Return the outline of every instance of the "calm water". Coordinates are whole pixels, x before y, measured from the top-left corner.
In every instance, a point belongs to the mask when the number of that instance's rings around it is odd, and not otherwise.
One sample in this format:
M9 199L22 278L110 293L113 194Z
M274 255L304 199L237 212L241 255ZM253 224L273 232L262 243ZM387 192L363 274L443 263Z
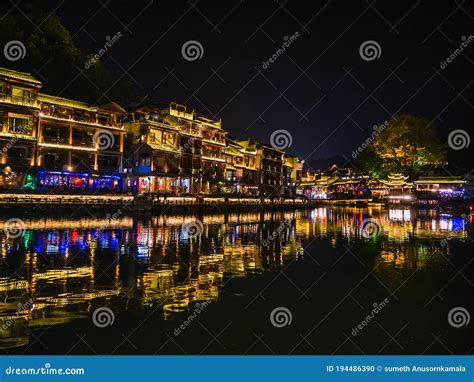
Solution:
M112 217L88 217L23 219L26 228L21 236L13 238L0 231L0 346L6 353L195 354L269 354L454 353L466 354L472 350L472 324L457 329L449 325L447 315L452 307L460 306L472 312L472 218L438 215L434 212L396 209L320 208L308 211L192 216L160 216L137 218L117 214ZM106 306L114 312L114 324L105 328L96 328L91 319L94 310ZM291 312L291 324L280 329L271 324L270 312L277 307L284 307ZM388 302L355 336L353 329L385 298ZM186 320L193 313L194 320Z

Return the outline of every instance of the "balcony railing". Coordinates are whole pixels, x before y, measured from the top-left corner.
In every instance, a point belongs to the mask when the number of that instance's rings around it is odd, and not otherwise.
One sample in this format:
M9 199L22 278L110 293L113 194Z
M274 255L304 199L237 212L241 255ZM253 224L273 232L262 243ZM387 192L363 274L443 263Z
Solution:
M50 117L59 119L70 120L83 123L94 124L106 127L113 127L120 128L122 125L120 121L116 123L111 120L98 119L93 115L74 115L70 113L43 109L41 114L45 117Z
M69 144L69 138L55 137L51 137L44 135L43 134L42 141L42 142L47 143L56 144L60 144L65 145Z
M72 145L74 147L82 147L93 148L95 147L95 143L93 141L89 140L85 141L79 140L74 140L73 138Z
M23 105L26 106L34 106L35 102L36 101L32 98L28 97L12 96L11 99L13 104Z

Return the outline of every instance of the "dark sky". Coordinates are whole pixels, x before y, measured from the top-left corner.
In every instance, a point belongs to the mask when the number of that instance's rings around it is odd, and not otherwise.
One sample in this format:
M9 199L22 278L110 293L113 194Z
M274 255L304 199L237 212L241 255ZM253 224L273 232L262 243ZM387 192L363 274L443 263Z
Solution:
M156 102L165 103L174 100L184 103L204 114L223 119L224 126L232 135L268 141L272 132L278 129L287 129L294 140L289 151L302 157L319 158L340 155L347 156L369 136L375 123L380 123L398 113L408 113L435 119L444 140L452 129L464 129L472 135L473 88L472 84L473 42L443 70L439 66L462 42L462 36L470 36L472 31L473 2L463 1L374 1L193 1L171 1L76 1L35 1L47 11L55 11L70 31L77 46L87 52L95 53L104 45L106 37L121 32L124 36L100 59L114 75L130 79ZM198 40L204 48L203 58L191 62L184 59L181 53L182 44L190 40ZM359 45L368 40L375 40L381 47L381 57L372 61L364 61L359 54ZM300 36L266 70L261 67L281 46L286 36L293 36L297 31Z

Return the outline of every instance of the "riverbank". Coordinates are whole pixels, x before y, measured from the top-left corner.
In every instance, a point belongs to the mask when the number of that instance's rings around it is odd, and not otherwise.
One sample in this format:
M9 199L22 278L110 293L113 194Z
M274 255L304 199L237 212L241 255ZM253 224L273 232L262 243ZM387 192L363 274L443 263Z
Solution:
M435 203L426 203L419 201L408 204L394 204L389 202L370 199L345 199L311 200L299 198L290 199L278 198L203 196L198 197L188 196L137 196L122 194L19 194L11 193L9 194L0 194L0 212L31 212L31 208L35 208L35 213L47 212L52 210L59 211L76 211L80 206L85 207L90 211L103 211L108 212L119 209L128 213L141 213L145 212L160 213L204 213L221 212L271 210L300 209L308 209L318 207L347 206L364 208L369 207L377 208L394 207L409 208L409 207L430 209L435 208L447 209L455 213L464 213L470 210L472 203L468 201L446 201Z

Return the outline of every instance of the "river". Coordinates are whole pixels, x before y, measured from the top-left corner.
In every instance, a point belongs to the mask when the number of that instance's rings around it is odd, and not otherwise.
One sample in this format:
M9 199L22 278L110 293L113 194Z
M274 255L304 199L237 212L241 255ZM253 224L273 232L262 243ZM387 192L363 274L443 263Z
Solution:
M0 346L6 354L381 354L465 354L471 351L472 324L459 325L452 319L459 319L456 309L465 315L473 311L472 296L472 216L453 216L429 210L333 207L299 211L193 215L127 216L119 210L100 216L87 215L22 218L13 231L0 230ZM2 226L8 226L9 216L0 219Z

